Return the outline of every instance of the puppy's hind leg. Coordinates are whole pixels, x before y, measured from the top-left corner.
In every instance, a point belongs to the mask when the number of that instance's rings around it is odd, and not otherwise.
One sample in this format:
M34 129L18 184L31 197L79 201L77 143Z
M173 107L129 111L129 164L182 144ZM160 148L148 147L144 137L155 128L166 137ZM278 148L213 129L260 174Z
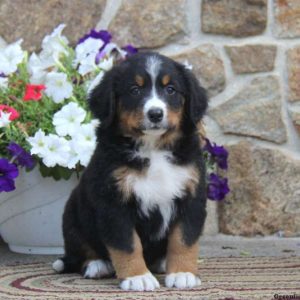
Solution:
M77 194L75 189L71 195L66 205L63 216L63 228L64 245L65 253L64 257L57 259L52 265L54 270L59 273L66 273L81 272L83 264L86 259L86 254L87 252L84 245L88 245L87 244L80 231L77 224L77 219L76 206L78 199Z
M80 236L79 232L75 227L71 228L66 236L64 233L65 251L65 255L61 258L57 259L52 265L52 267L56 272L61 273L80 273L83 265L86 259L86 255L89 253L84 249L85 242Z
M78 258L80 257L70 256L63 256L65 257L60 258L53 262L52 267L57 273L70 273L77 272L81 269L82 263L82 259Z

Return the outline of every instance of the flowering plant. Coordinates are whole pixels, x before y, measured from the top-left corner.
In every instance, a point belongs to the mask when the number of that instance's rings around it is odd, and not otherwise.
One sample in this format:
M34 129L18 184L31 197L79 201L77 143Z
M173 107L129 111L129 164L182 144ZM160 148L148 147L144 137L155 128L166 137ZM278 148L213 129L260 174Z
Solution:
M123 59L128 55L135 53L136 49L129 45L122 49L115 44L111 42L111 35L106 31L92 31L79 40L75 48L70 47L67 38L61 34L65 26L61 23L51 34L46 36L42 42L42 49L39 54L33 53L29 56L21 47L22 39L0 50L0 192L15 190L14 180L18 175L20 166L30 171L37 163L43 176L51 176L58 180L62 178L68 179L73 172L78 172L87 165L96 145L95 128L98 122L92 119L91 113L87 109L86 97L88 93L101 79L105 71L109 70L117 59Z
M204 151L204 157L206 162L207 172L207 196L210 200L214 200L219 201L224 199L229 192L228 179L218 174L218 169L227 170L228 168L227 160L228 158L228 152L223 146L219 146L214 143L212 143L205 137L205 145L203 149Z
M61 34L65 26L61 24L49 35L45 36L42 42L42 49L39 54L33 53L29 56L21 47L22 40L13 43L0 50L0 192L8 192L15 189L14 179L19 175L20 166L30 171L38 164L42 176L51 176L57 180L62 178L67 179L75 172L79 173L88 163L96 145L95 129L98 124L92 117L88 110L86 101L87 95L101 80L105 72L111 68L118 59L124 59L138 50L130 45L120 48L111 41L111 35L106 31L99 31L91 30L90 33L81 38L75 48L70 47L66 37ZM212 194L216 191L218 183L216 179L210 178L210 183L208 187ZM213 165L213 161L218 155L211 154L209 162ZM213 199L221 198L214 194Z

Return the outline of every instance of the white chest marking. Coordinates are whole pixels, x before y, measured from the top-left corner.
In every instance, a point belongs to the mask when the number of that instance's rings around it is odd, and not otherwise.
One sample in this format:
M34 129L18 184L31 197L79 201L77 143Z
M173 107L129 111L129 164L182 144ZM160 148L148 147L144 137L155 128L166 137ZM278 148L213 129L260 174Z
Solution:
M163 218L163 225L160 232L156 238L162 238L168 227L174 207L174 199L178 197L180 198L184 195L188 181L192 179L193 175L190 168L175 165L170 162L171 153L167 151L153 150L148 152L143 150L136 154L150 159L150 164L145 174L140 176L134 175L129 175L127 178L127 183L131 188L133 192L140 202L140 207L144 215L148 216L151 211L158 208Z

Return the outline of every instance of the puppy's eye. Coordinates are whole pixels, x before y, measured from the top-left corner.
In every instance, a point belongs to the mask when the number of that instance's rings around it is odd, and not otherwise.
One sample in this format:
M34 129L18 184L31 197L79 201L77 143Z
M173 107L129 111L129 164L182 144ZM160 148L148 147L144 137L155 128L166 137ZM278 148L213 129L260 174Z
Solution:
M136 96L140 95L141 91L140 91L139 87L135 86L132 86L130 89L130 94Z
M165 92L169 95L174 95L176 92L175 88L172 86L170 85L165 87Z

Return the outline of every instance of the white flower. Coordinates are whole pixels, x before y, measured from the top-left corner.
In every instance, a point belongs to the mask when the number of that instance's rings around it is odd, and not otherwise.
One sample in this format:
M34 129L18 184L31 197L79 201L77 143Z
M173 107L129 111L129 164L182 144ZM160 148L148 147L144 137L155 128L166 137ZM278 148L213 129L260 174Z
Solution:
M118 52L122 58L125 58L127 54L127 52L118 47L115 43L108 43L104 48L102 51L103 52L105 56L110 56L112 52L113 50L114 52L114 50Z
M85 167L89 164L91 158L94 152L94 148L88 147L86 147L85 151L81 151L79 154L80 162L81 165Z
M43 163L48 167L53 167L58 164L59 165L64 167L66 166L68 161L70 148L67 140L63 138L53 134L48 135L50 136L46 136L45 143L45 151L39 156L43 159Z
M45 62L50 66L56 65L55 64L59 59L60 55L63 54L68 55L68 52L66 48L65 48L68 44L69 43L66 37L62 35L62 31L65 27L67 25L63 24L61 24L49 35L45 36L42 42L42 50L40 54L41 59Z
M73 136L73 141L76 146L76 151L78 155L81 165L86 166L87 166L96 147L95 123L91 122L92 123L81 125L75 136Z
M86 58L88 56L91 54L94 54L94 58L99 51L99 50L103 45L104 44L102 40L98 39L95 39L90 37L83 42L77 45L75 49L76 57L73 63L76 65Z
M41 58L34 53L33 52L29 59L27 66L27 69L30 75L31 75L30 79L30 83L35 84L44 84L45 82L46 76L48 72L46 70L48 67L48 65L40 59Z
M55 126L57 134L61 136L65 136L68 135L72 136L77 132L80 125L84 120L86 116L86 112L83 108L79 107L77 103L73 102L71 102L66 105L59 111L54 114L53 121L53 125Z
M36 134L32 137L28 137L27 140L31 146L32 147L30 151L32 153L30 154L44 155L46 151L46 145L45 140L46 142L46 136L44 132L40 129L35 133Z
M51 72L47 74L45 83L46 87L46 88L45 92L47 96L52 97L52 98L55 103L59 103L61 102L65 99L69 98L72 96L73 88L72 84L67 81L67 75L63 73L53 72Z
M92 122L87 124L82 124L78 129L78 130L74 136L73 134L73 140L75 140L78 144L82 144L86 145L89 144L92 148L95 147L96 143L95 125Z
M86 39L84 42L79 44L75 49L76 57L73 63L74 66L77 66L79 63L79 67L78 72L83 76L97 69L96 62L96 57L99 51L99 50L102 46L104 44L102 40L98 39L96 39L89 37L91 38Z
M100 121L97 119L92 119L90 123L94 128L96 131L96 128L100 125Z
M82 124L78 129L76 133L69 142L69 155L67 163L67 167L71 169L75 168L76 164L79 163L83 166L87 166L94 152L96 145L96 140L95 129L98 123L93 120L87 124Z
M91 82L87 82L87 93L90 94L93 89L100 83L104 75L104 72L101 71Z
M0 49L0 71L4 73L6 75L8 75L17 71L17 65L21 63L24 58L25 53L24 52L21 48L21 44L23 40L21 39L14 43L13 43L2 49Z
M3 127L5 127L9 125L11 121L10 122L9 118L11 114L12 113L7 113L3 111L1 111L0 114L0 128Z
M80 159L79 153L77 151L78 148L76 144L73 140L70 140L69 143L69 153L68 159L66 165L69 169L71 169L75 168L76 164L79 163Z
M0 88L2 89L6 89L8 86L8 78L6 77L1 77L0 75Z
M67 140L56 135L52 134L46 136L44 132L40 129L35 133L34 137L27 138L27 140L31 146L31 151L30 149L31 154L35 154L42 158L44 164L48 167L53 167L57 164L62 166L66 166L69 158L70 147Z
M108 59L105 59L101 61L98 65L99 68L105 71L109 71L113 66L113 57L109 57Z
M95 61L95 59L96 55L90 54L85 59L81 60L81 62L79 66L78 73L82 75L83 76L96 70L97 68Z

